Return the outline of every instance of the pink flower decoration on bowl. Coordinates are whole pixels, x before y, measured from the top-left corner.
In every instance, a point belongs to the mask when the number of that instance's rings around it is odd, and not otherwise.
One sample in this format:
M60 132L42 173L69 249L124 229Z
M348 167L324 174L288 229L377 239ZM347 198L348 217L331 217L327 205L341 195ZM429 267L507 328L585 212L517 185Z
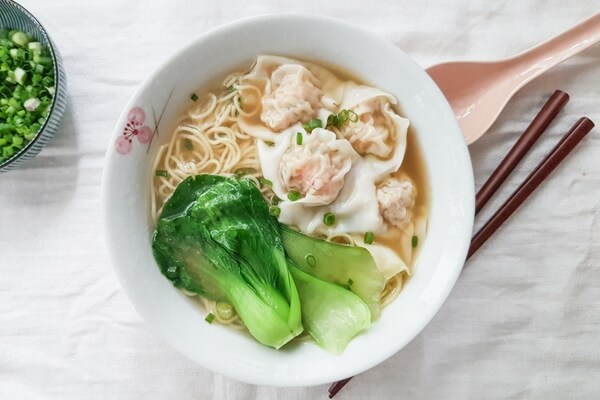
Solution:
M152 129L145 125L144 124L146 116L144 110L140 107L133 107L128 114L128 121L124 128L121 136L115 141L115 148L118 153L125 155L129 153L132 149L133 138L136 137L140 143L147 143L151 140L153 133Z
M152 131L149 127L144 125L140 128L138 133L137 136L138 140L142 143L148 143L150 140L152 136Z
M116 140L115 147L117 152L124 155L129 153L132 149L132 145L131 140L129 140L124 137L120 137Z

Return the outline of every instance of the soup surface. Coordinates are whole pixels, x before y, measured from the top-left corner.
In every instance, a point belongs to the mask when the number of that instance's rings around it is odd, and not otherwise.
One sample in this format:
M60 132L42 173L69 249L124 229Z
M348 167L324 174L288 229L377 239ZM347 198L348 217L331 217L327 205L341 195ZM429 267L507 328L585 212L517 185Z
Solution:
M350 328L341 344L331 345L336 339L323 338L322 321L305 315L315 307L305 299L311 291L304 283L302 272L294 272L296 267L310 275L359 297L368 308L368 322L374 321L382 308L398 296L405 280L409 278L419 248L426 235L429 198L427 177L418 146L417 135L403 116L394 96L331 66L325 67L312 62L267 55L259 57L249 69L227 76L215 90L191 95L189 108L183 113L169 142L161 146L153 166L152 215L158 223L154 243L163 238L160 222L183 216L196 218L192 205L173 214L171 203L181 202L174 193L201 185L193 178L203 175L226 177L231 182L249 181L260 193L270 215L282 229L281 239L295 285L299 290L304 328L322 347L338 353L354 335L368 326L358 324ZM187 256L183 257L169 245L168 252L176 261L156 255L164 274L187 294L197 296L206 309L208 322L216 321L240 329L248 329L257 340L277 348L252 328L230 293L206 290L204 278L188 272L183 279L180 272L191 264L203 264ZM365 257L363 264L373 266L373 272L364 266L326 266L349 255L348 251L363 251L354 258ZM219 205L217 222L232 215ZM243 275L245 262L236 252L234 256ZM271 300L258 289L258 296L269 305ZM289 313L295 302L285 295ZM286 280L285 274L275 279L275 286ZM314 312L322 316L327 303ZM213 198L221 201L226 195L221 192ZM245 191L242 182L235 194ZM225 246L227 251L234 252L239 248ZM252 230L255 225L249 224L243 229ZM194 204L207 202L198 197ZM243 198L237 209L244 207ZM210 212L203 208L204 216ZM214 228L207 235L214 235Z

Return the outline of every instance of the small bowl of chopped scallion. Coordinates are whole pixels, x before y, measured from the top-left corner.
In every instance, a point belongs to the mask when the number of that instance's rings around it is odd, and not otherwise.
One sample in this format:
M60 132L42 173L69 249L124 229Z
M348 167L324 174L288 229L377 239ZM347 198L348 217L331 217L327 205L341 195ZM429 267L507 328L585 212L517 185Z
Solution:
M0 0L0 173L16 168L24 161L37 155L44 145L55 135L66 106L66 79L60 55L46 31L35 17L21 6L11 0Z

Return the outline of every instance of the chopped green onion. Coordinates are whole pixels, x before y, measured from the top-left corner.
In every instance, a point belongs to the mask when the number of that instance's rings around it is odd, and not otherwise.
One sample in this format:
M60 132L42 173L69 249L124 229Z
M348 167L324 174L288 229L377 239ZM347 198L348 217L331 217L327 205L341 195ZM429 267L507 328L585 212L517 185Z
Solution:
M412 248L416 248L418 245L419 241L418 236L414 235L413 237L412 235L412 242L411 240Z
M36 98L30 98L26 100L23 105L26 110L31 112L36 110L39 106L41 104L39 100Z
M296 137L296 144L298 145L302 145L303 141L303 137L301 132L297 132Z
M259 178L259 182L264 186L270 188L272 188L272 184L273 185L271 180L264 178Z
M305 259L309 265L309 266L314 268L316 265L316 258L310 253L305 256Z
M279 204L281 200L275 195L271 198L271 205L277 205Z
M235 91L235 87L232 85L231 85L226 88L229 93L231 93Z
M196 102L198 100L198 96L194 93L193 93L190 98L191 98L192 101Z
M325 214L324 215L323 220L324 224L328 226L332 226L335 225L336 221L336 216L333 214L329 212Z
M275 206L271 206L269 209L269 213L270 215L275 217L278 218L281 212L281 210L279 207Z
M358 122L359 118L358 114L355 112L351 110L348 110L349 120L349 121L354 123L357 122Z
M47 48L40 43L34 40L26 33L16 30L0 29L0 163L13 156L23 149L30 141L34 139L45 122L50 111L55 89L53 61Z
M346 109L342 109L337 115L335 114L330 115L327 120L327 127L335 127L339 128L348 122L357 122L359 118L358 114L351 110Z
M328 116L327 120L326 127L337 126L338 124L338 119L337 115L333 114L332 114Z
M52 59L49 57L43 57L35 56L34 54L33 60L35 63L45 65L51 65L52 63Z
M300 199L301 197L301 196L300 192L293 190L289 192L288 191L287 198L291 201L296 201Z
M322 128L322 121L319 119L313 119L309 122L309 126L313 129L318 128Z
M193 144L191 140L189 139L185 139L184 144L186 150L191 151L194 149Z
M169 266L166 272L166 276L169 278L173 278L178 277L178 267L176 266Z
M226 320L233 318L235 312L232 305L228 303L224 302L217 302L216 305L216 311L218 315L222 318Z
M311 133L313 129L317 128L321 128L323 127L322 122L320 119L311 119L308 124L304 124L303 128L309 133Z
M364 236L364 243L367 244L372 244L374 240L374 236L373 232L366 232Z
M156 170L155 172L155 176L160 177L167 177L169 176L168 171L164 170Z
M42 52L42 44L38 42L31 42L28 44L28 48L34 56L35 55L41 56Z
M265 141L265 144L270 147L272 147L276 144L274 142L270 141Z
M252 171L252 169L246 168L241 168L234 171L234 173L238 178L241 177L245 176L251 173Z
M27 34L23 32L19 31L15 31L10 37L10 40L17 45L22 47L27 46L30 40Z
M16 83L21 84L19 85L24 85L27 75L26 71L21 68L17 67L14 71L14 75Z
M344 125L343 124L349 121L352 122L357 122L358 120L358 116L355 112L351 110L343 109L338 113L338 117L340 124Z
M210 324L214 321L216 317L215 316L214 314L210 313L208 313L205 318L205 321L209 323Z

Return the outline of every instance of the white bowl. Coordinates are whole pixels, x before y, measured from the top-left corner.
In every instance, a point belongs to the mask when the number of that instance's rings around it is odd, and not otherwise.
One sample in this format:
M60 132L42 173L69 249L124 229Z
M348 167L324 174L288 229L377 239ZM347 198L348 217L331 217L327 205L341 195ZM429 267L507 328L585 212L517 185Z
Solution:
M301 386L323 384L358 374L380 363L407 345L433 317L448 296L462 268L471 236L474 210L474 190L472 170L467 148L453 114L443 95L424 71L409 57L392 45L370 33L334 19L300 15L276 15L241 20L209 31L175 54L141 85L122 114L108 150L103 179L103 201L105 232L110 255L121 284L137 310L155 332L176 349L199 364L214 371L248 383L277 386ZM342 355L330 355L311 342L294 345L278 351L261 345L247 335L227 327L206 323L196 303L180 293L160 272L151 253L150 183L152 178L152 163L159 144L168 140L180 112L189 104L191 93L241 66L247 66L259 54L276 54L338 65L396 96L402 111L414 128L423 151L431 188L431 205L429 229L411 278L398 298L384 310L380 319L366 332L354 338ZM128 123L138 130L129 146L124 134Z

